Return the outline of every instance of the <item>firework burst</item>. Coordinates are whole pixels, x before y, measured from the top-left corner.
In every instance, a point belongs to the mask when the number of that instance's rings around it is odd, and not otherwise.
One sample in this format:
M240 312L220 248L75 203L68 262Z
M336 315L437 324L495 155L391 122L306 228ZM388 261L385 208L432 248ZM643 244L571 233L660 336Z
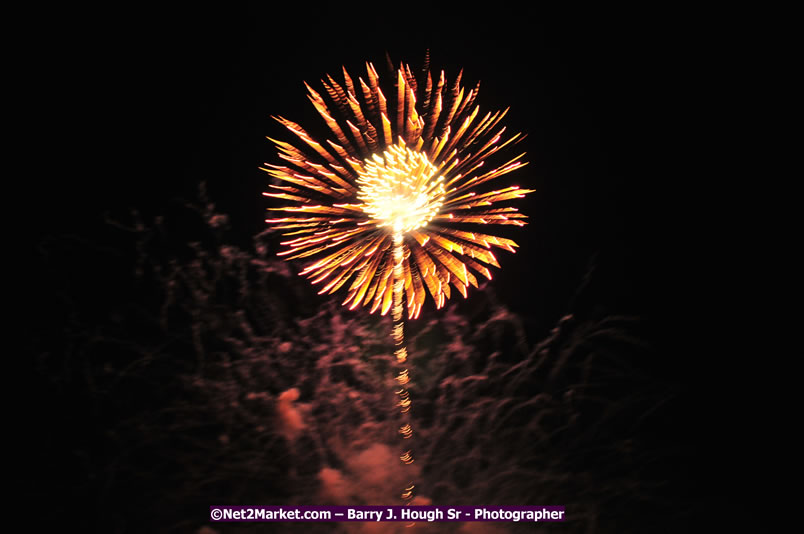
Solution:
M385 315L394 303L395 320L402 314L402 291L409 318L417 318L429 292L439 309L456 289L466 298L468 285L478 286L477 274L492 279L488 266L500 267L491 247L514 251L515 241L475 230L482 226L526 224L516 208L499 204L533 192L516 186L487 191L481 186L526 164L517 156L490 169L485 164L489 157L524 138L520 133L504 139L505 128L498 126L508 110L481 115L475 102L480 84L467 92L461 85L461 74L449 84L442 70L437 80L431 75L428 58L418 80L404 63L397 70L395 84L387 99L374 66L368 62L366 77L355 80L343 69L343 84L329 76L323 81L324 95L307 85L310 100L335 137L319 143L299 125L281 117L274 117L302 142L294 144L272 139L285 163L261 168L279 181L264 195L289 201L290 205L268 208L285 216L265 221L284 232L286 249L278 254L289 259L311 259L301 273L321 286L320 295L348 287L344 304L353 309L361 305Z

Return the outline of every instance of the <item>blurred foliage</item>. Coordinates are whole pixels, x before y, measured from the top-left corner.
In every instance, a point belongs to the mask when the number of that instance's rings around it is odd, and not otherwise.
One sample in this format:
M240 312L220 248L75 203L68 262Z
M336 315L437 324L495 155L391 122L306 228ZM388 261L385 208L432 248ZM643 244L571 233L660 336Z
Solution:
M78 501L96 514L74 519L86 529L110 532L363 532L365 524L208 524L207 511L210 504L392 504L401 466L384 458L398 448L392 392L390 319L344 310L335 299L322 297L286 264L274 258L277 236L264 232L246 246L234 246L226 215L218 213L202 189L199 200L147 223L135 212L127 221L113 220L93 241L71 237L53 239L41 246L55 297L45 322L51 329L35 343L36 391L50 424L34 432L41 466L30 475L30 495ZM412 380L414 439L420 494L441 505L559 504L567 506L569 523L549 526L562 532L653 532L677 530L688 520L685 471L689 452L674 437L681 386L663 374L649 329L639 317L622 315L587 296L598 281L593 267L569 311L545 340L530 339L521 319L496 301L490 285L439 312L428 310L407 328ZM460 525L447 523L416 526L425 532L530 532L535 525L485 523Z

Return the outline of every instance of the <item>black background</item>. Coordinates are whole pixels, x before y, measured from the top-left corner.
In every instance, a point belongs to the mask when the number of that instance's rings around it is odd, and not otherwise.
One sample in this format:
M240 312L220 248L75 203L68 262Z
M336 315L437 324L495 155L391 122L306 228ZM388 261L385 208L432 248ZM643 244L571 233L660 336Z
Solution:
M689 225L686 201L699 178L694 115L705 108L699 100L708 63L700 54L694 14L646 11L516 9L488 4L479 9L438 7L427 4L389 9L266 4L246 7L129 8L70 10L47 14L28 36L38 59L27 66L25 109L31 111L24 130L35 146L25 182L37 208L26 216L27 254L54 237L72 235L91 241L104 233L104 214L121 215L134 208L147 216L161 214L178 197L192 197L202 181L245 245L263 226L265 176L256 167L276 157L266 135L285 139L282 127L269 118L278 114L304 125L321 124L305 95L303 80L314 86L326 73L339 77L342 64L355 76L362 75L369 60L385 75L385 54L418 67L429 48L433 69L444 68L449 80L462 68L465 87L482 80L479 101L482 111L511 106L506 122L510 130L529 134L523 145L529 165L515 175L516 184L536 190L519 205L531 223L511 236L521 245L516 255L499 254L502 266L493 283L498 299L523 316L535 339L547 333L564 313L593 259L605 278L601 297L622 313L633 313L650 319L666 371L692 383L698 354L683 344L698 311L682 302L683 273L694 261L681 230ZM34 336L48 336L61 318L46 311L52 285L37 279L29 305ZM115 279L79 256L69 268L82 273L104 299ZM48 408L30 402L31 419L47 417ZM24 433L36 441L53 437L39 428ZM43 455L59 443L51 441L31 450ZM34 275L49 272L32 263Z
M678 203L694 181L694 127L686 122L703 64L695 60L689 25L670 13L508 10L469 13L436 7L400 14L330 8L262 8L85 11L64 13L64 25L42 27L43 37L50 37L33 89L38 110L33 129L40 150L35 189L43 214L30 222L46 234L56 229L94 230L103 212L120 213L132 207L155 214L178 195L193 195L200 181L207 181L211 195L245 237L262 229L264 200L260 195L268 180L256 168L276 155L266 136L284 137L283 128L269 118L278 114L305 125L321 125L305 94L303 80L314 85L326 74L339 75L342 64L358 77L368 59L384 74L386 53L417 68L430 48L433 68L444 68L450 80L462 67L466 86L481 80L481 110L511 107L506 123L511 132L527 132L528 167L515 178L521 186L538 190L521 204L532 224L517 236L522 245L517 257L505 257L498 287L511 306L551 323L585 271L590 257L602 249L615 251L623 275L623 295L651 306L664 297L644 294L643 282L660 293L675 282L664 270L677 256L686 213Z

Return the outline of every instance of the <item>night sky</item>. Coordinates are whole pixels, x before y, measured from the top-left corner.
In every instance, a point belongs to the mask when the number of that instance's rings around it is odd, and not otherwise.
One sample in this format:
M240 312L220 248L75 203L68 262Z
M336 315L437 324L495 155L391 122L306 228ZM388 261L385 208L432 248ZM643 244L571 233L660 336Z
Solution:
M50 14L35 39L47 44L31 74L32 131L39 161L31 167L30 193L38 197L40 215L28 223L32 278L38 280L31 300L27 350L33 363L28 375L39 402L30 403L31 419L44 418L53 424L30 426L31 458L48 458L31 471L24 492L36 501L62 500L58 508L66 512L74 499L97 499L104 487L83 478L88 472L76 458L90 458L96 472L109 472L103 436L117 412L81 417L98 399L76 374L81 365L104 367L102 351L82 365L72 356L91 337L108 335L107 318L120 317L112 329L118 338L153 346L161 334L141 329L130 309L159 311L158 282L130 282L138 256L134 246L117 235L106 220L130 221L133 208L145 222L164 215L172 236L160 253L186 259L186 244L203 231L169 217L205 183L208 199L228 218L230 244L247 248L264 228L264 190L269 181L257 166L276 161L275 149L265 136L290 139L270 115L282 115L313 132L328 133L305 96L304 80L316 88L326 73L338 78L343 64L355 78L365 72L365 61L372 61L383 79L387 75L385 54L419 68L428 48L433 69L445 69L449 81L462 69L465 88L482 81L478 101L482 112L508 107L507 130L529 134L519 147L530 164L507 178L511 183L537 190L518 204L530 224L507 234L521 244L516 254L498 253L501 266L490 286L496 300L520 318L533 345L548 335L561 318L579 307L597 313L641 318L640 340L650 347L650 362L639 368L675 394L652 443L665 441L678 482L668 500L684 511L668 523L667 532L679 532L693 506L688 462L694 447L680 431L688 412L689 366L697 355L681 348L677 265L684 245L676 232L686 215L678 202L689 164L686 120L701 63L693 62L687 27L668 13L602 12L497 9L494 3L458 12L425 3L406 11L350 11L348 4L324 8L264 3L262 7L115 8L105 12L73 10ZM111 507L109 528L86 522L87 531L136 532L154 525L133 519L130 506ZM639 531L630 520L599 525L600 532ZM143 411L160 408L174 393L162 391ZM196 532L205 520L189 521L168 531ZM328 299L322 295L318 303L292 310L301 317ZM470 297L457 311L473 314ZM162 368L154 371L152 385L162 381ZM137 403L120 394L121 405Z
M256 168L275 154L265 136L284 136L283 128L269 118L279 114L304 125L321 125L306 97L302 81L314 84L327 73L338 74L342 64L357 74L369 59L385 73L385 53L418 67L429 48L434 68L443 68L451 79L463 68L465 86L481 80L481 110L512 107L506 120L509 130L526 132L529 167L517 176L522 186L538 190L524 201L521 209L531 217L518 258L505 258L505 272L496 288L516 310L539 314L542 321L554 321L585 271L590 257L605 243L623 263L622 295L655 303L638 284L651 283L651 291L664 289L648 278L674 255L671 231L678 164L686 147L680 124L690 79L678 77L685 46L681 32L671 33L672 21L653 12L638 24L615 13L488 12L481 15L455 14L440 8L420 19L413 15L401 25L391 16L373 18L342 11L276 13L268 8L255 10L140 12L111 12L105 22L60 28L46 57L47 84L36 89L47 112L40 130L53 138L49 145L47 216L39 219L45 233L56 227L95 228L100 212L122 212L133 206L156 213L177 195L193 193L202 180L244 238L262 229L264 201L259 195L268 181Z

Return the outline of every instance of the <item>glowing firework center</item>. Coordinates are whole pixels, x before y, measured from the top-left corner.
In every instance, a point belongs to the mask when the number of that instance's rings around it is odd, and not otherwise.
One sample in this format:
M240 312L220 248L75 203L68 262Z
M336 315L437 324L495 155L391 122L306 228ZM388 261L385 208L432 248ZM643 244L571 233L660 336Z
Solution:
M438 170L422 152L415 152L403 146L395 145L384 152L382 156L376 154L365 160L357 181L360 187L357 196L364 204L362 208L375 222L378 227L390 227L395 234L404 233L420 228L425 225L437 215L444 201L445 192L443 176L436 176Z

